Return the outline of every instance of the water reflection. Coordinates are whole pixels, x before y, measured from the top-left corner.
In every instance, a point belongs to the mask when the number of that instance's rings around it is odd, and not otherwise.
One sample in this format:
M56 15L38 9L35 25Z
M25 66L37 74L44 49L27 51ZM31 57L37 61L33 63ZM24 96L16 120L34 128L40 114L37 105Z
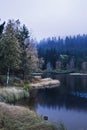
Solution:
M79 76L75 75L55 75L52 77L60 80L63 87L65 88L65 87L71 90L72 88L72 90L76 90L79 91L77 90L81 91L79 90L83 91L87 91L87 75L77 75Z
M46 89L42 91L43 90L39 90L37 94L38 95L37 98L36 102L34 102L36 105L37 107L37 103L38 104L43 107L47 107L48 109L52 108L53 109L57 109L57 108L59 109L63 107L65 107L67 109L73 109L80 110L84 111L83 110L87 111L87 99L85 98L83 98L79 96L75 96L72 94L65 92L65 94L63 90L63 92L56 88L54 89Z
M49 120L49 121L56 122L62 121L64 123L68 130L82 130L87 129L87 76L85 75L81 76L65 75L53 75L52 77L56 79L59 79L62 85L57 88L50 89L36 90L30 93L34 94L33 95L33 97L31 97L31 99L24 100L24 103L22 100L22 105L26 105L24 106L29 107L34 110L41 115L47 115Z

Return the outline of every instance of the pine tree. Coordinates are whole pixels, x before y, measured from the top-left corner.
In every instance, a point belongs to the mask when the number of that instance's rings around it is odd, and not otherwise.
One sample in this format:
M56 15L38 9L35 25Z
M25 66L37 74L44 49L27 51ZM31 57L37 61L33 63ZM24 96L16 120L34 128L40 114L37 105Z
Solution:
M26 26L24 24L19 31L19 38L21 53L21 62L20 67L22 71L23 77L23 79L26 79L27 75L29 74L34 70L35 70L36 67L37 69L37 61L38 63L37 53L35 45L31 39L30 41L30 37L29 32Z
M5 68L6 69L7 77L7 84L8 86L9 78L9 74L11 69L15 68L19 65L20 59L20 51L18 39L16 37L16 32L15 27L13 21L9 20L2 36L0 40L0 66L1 68Z

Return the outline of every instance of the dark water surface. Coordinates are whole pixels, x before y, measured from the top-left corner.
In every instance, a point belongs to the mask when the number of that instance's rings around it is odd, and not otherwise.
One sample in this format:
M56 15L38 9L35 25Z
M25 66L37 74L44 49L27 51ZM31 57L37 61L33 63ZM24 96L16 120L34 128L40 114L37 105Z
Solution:
M81 76L83 75L77 76L73 75L54 75L53 77L54 79L58 79L61 81L61 85L57 88L49 89L37 90L33 92L34 97L29 100L24 101L23 105L28 106L32 109L34 109L39 115L44 116L48 116L48 121L57 123L60 122L64 123L64 124L67 129L68 130L87 130L87 76L85 75Z

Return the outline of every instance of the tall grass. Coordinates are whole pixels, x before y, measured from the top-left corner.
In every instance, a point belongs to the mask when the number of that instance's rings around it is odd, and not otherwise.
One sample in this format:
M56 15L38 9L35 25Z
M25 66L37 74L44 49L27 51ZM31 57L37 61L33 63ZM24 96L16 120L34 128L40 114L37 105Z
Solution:
M60 127L59 125L60 130L67 130L67 127L66 129L63 123L60 123Z
M26 91L22 89L24 88L19 87L21 88L15 87L11 87L13 88L10 87L8 88L0 88L0 101L3 102L13 102L19 100L23 98L25 98L29 97L29 93Z

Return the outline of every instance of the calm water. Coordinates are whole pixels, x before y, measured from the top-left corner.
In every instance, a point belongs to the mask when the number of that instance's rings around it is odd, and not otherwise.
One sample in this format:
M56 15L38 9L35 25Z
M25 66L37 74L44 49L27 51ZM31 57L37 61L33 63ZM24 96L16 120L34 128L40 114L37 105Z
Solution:
M52 77L61 81L61 85L57 88L49 89L34 91L33 93L34 97L29 101L29 100L24 101L23 105L28 106L28 104L30 108L35 110L39 115L44 116L48 116L48 120L51 122L56 122L54 123L63 122L67 130L87 130L87 76L80 76L62 75L56 75Z

